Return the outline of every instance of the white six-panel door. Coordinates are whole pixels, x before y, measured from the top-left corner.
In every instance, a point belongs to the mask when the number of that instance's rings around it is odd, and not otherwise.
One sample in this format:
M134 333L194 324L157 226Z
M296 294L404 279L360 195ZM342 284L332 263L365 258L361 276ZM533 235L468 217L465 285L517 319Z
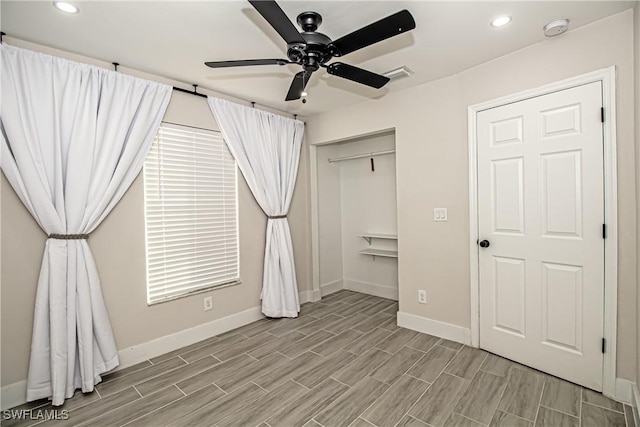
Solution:
M479 112L477 116L478 160L478 209L479 241L487 241L490 246L479 249L480 346L488 351L596 390L602 390L602 362L604 271L604 242L602 233L604 213L603 180L603 130L601 121L602 93L601 83L597 82Z

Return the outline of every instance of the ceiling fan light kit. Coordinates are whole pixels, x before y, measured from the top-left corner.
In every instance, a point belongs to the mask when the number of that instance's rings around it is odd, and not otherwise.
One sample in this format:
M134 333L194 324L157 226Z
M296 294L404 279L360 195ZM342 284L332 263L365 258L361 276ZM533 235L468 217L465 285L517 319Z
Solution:
M316 31L322 22L322 16L316 12L308 11L299 14L296 20L303 32L299 32L276 2L272 0L249 0L249 2L278 33L287 44L287 59L259 59L204 62L210 68L220 68L241 66L298 64L304 69L294 76L285 100L287 101L300 99L312 74L320 68L325 68L329 74L379 89L390 81L389 77L340 62L327 63L335 57L339 57L411 30L415 28L415 22L409 11L403 10L359 29L334 41L324 34Z

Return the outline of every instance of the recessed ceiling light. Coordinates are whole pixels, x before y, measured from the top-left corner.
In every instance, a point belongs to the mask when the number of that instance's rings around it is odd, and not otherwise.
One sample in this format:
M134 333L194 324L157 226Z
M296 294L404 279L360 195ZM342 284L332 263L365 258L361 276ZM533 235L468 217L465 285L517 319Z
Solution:
M493 27L500 27L505 25L509 23L509 21L510 23L512 18L509 16L502 16L492 20L490 24Z
M64 13L74 14L79 12L79 8L72 4L67 2L61 1L54 1L53 4L55 7L61 11L66 12Z
M306 96L309 94L305 91L304 90L301 94L301 96Z

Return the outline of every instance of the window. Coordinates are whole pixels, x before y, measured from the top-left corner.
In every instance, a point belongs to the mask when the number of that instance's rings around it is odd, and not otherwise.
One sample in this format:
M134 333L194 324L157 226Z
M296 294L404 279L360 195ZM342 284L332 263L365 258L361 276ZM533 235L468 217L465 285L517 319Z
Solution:
M204 289L239 281L238 221L237 208L237 171L236 164L220 133L211 131L162 123L144 165L147 270L147 292L149 304L159 302Z

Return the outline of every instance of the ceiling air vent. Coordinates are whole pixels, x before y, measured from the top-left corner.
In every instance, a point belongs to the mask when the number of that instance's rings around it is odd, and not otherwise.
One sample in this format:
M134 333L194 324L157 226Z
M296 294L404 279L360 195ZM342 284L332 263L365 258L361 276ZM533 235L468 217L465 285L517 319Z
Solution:
M402 67L389 71L383 74L384 76L389 78L392 82L393 81L408 77L413 74L415 73L407 67L406 66L402 66Z

